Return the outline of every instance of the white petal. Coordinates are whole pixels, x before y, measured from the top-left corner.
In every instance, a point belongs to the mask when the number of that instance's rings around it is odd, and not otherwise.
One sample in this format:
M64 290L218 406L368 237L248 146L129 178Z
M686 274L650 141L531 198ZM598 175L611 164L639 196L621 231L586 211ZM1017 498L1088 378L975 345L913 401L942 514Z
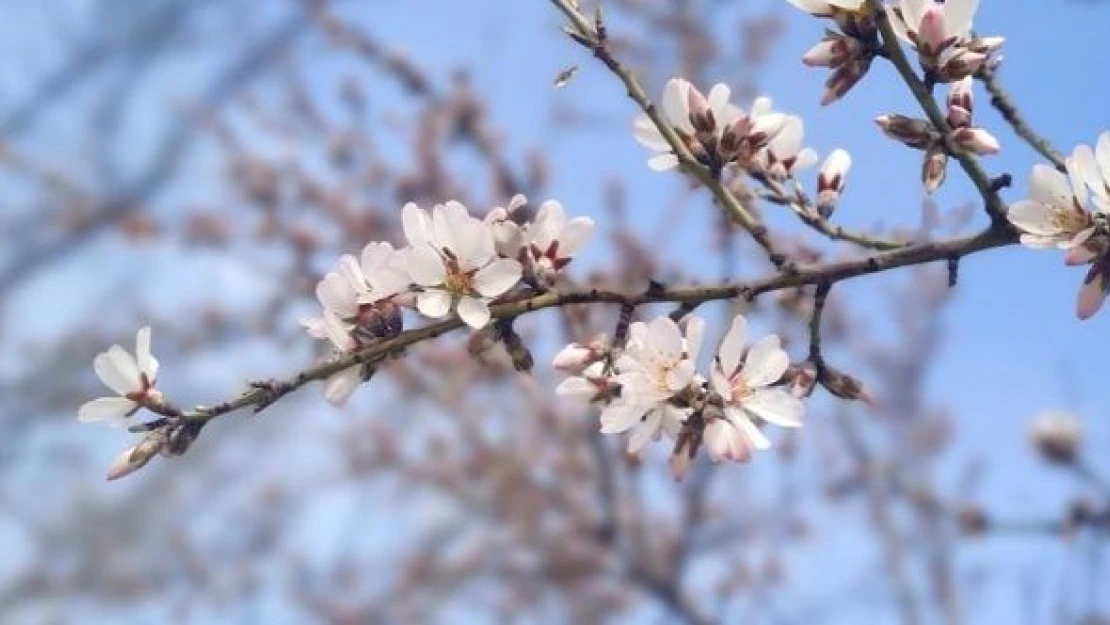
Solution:
M978 7L978 0L946 0L944 7L946 30L949 35L967 35L972 25L973 19Z
M586 399L592 399L598 392L598 388L588 380L583 377L575 376L564 380L555 388L555 394L561 396L580 397Z
M324 396L327 402L335 406L340 407L344 405L352 394L363 381L359 366L355 366L332 375L325 382Z
M109 388L121 395L142 391L138 369L132 358L119 345L113 345L108 351L98 354L94 359L94 370L98 378Z
M653 319L647 326L648 331L647 340L651 349L665 360L671 362L677 362L681 359L683 350L683 339L682 334L676 323L667 316L663 316Z
M357 297L348 280L338 272L328 272L316 286L316 296L324 308L343 317L351 317L357 310Z
M406 255L405 267L412 281L418 285L425 286L436 286L442 284L446 278L446 266L441 256L429 246L423 245L410 249Z
M628 443L627 451L631 454L635 454L642 450L650 441L658 435L660 428L662 416L659 410L653 410L644 420L633 428Z
M741 419L732 419L733 423L750 439L753 448L757 450L766 450L771 448L771 442L759 428L747 418Z
M735 372L739 365L747 339L747 320L741 315L737 315L734 319L719 348L718 357L722 369L726 377L730 377Z
M753 345L746 358L743 370L743 377L749 388L758 388L777 382L785 372L789 365L789 358L787 354L781 347L781 341L777 335L772 334L765 337Z
M696 361L698 357L704 338L706 326L705 320L697 316L692 315L683 320L685 339L685 350L688 358Z
M676 155L672 154L661 154L648 160L648 164L649 168L655 171L664 171L672 169L678 165L678 159Z
M688 94L691 84L683 78L672 78L666 83L661 105L667 120L674 126L688 132L692 132L693 128L689 119Z
M151 327L145 326L138 331L136 341L136 349L137 365L141 373L146 374L148 382L152 384L156 381L158 371L160 366L158 361L153 355L151 349Z
M1110 131L1102 133L1097 141L1096 150L1096 161L1102 175L1102 181L1104 186L1110 183Z
M670 151L671 147L655 125L646 114L642 114L636 118L634 125L634 138L642 145L652 150L664 152Z
M601 427L600 431L604 434L614 434L626 431L638 423L649 408L625 403L613 403L604 409L600 416Z
M102 397L85 403L79 408L78 415L79 420L85 422L103 421L116 422L115 425L119 425L119 422L137 408L138 404L123 397Z
M773 153L781 160L796 155L803 148L804 132L804 122L800 117L790 115L785 117L781 129L770 142L770 147Z
M572 258L590 238L594 229L594 221L588 217L576 217L567 222L559 237L558 257L563 258Z
M431 226L429 218L426 212L418 207L415 203L410 202L405 204L402 210L402 223L405 236L410 245L417 247L431 242Z
M1071 205L1072 187L1067 177L1052 167L1042 164L1033 165L1030 181L1030 198L1039 202L1056 206Z
M767 388L758 390L743 403L743 408L765 421L784 427L798 427L802 425L801 419L804 409L802 402L783 389L775 388Z
M696 372L695 367L693 362L689 360L682 360L678 365L667 370L665 378L665 383L669 391L676 393L689 386L693 379Z
M428 317L437 319L446 316L450 310L452 299L450 295L445 291L432 289L421 293L417 297L417 310L422 314Z
M457 312L460 318L468 325L474 329L480 329L486 326L491 318L491 314L488 305L483 301L473 297L465 296L460 299L457 308Z
M1022 200L1011 205L1007 213L1007 218L1020 230L1039 236L1053 236L1061 234L1060 228L1056 225L1054 220L1057 209L1035 200Z
M812 148L804 148L795 156L795 160L791 169L792 173L800 172L813 166L819 161L819 156Z
M474 277L474 288L483 296L489 298L497 297L508 291L518 283L522 274L522 267L516 260L503 258L494 261L477 272Z
M720 395L722 399L726 404L732 402L732 385L728 377L720 371L719 367L714 366L710 372L710 385L711 389Z
M708 104L714 115L715 120L719 127L728 123L727 118L732 114L729 110L729 100L731 92L728 86L722 83L717 83L711 89L707 97Z

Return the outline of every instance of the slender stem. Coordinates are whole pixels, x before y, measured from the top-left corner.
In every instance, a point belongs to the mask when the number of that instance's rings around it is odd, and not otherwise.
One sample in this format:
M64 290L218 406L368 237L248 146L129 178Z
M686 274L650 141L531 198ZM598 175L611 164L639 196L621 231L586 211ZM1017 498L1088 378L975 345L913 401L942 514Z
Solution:
M992 97L991 104L1011 126L1015 133L1020 137L1031 147L1048 160L1061 172L1065 172L1065 156L1056 149L1049 140L1036 133L1020 113L1010 96L1004 89L998 80L996 69L988 69L980 72L977 76Z
M644 304L668 302L695 306L705 302L740 297L753 298L764 293L811 284L827 284L901 267L956 258L985 250L1014 244L1017 240L1012 231L992 227L976 235L925 243L857 259L800 268L792 272L783 272L752 281L728 283L714 286L674 287L655 285L643 292L631 293L596 288L563 292L551 292L491 306L492 320L508 320L540 310L578 304L611 303L630 309ZM203 422L247 407L262 410L286 395L313 381L323 380L350 367L376 364L414 344L434 338L465 326L459 319L453 318L402 332L398 335L306 369L287 379L255 383L239 397L211 407L199 407L187 412L159 412L166 418L131 427L134 432L149 431L171 420L178 422Z

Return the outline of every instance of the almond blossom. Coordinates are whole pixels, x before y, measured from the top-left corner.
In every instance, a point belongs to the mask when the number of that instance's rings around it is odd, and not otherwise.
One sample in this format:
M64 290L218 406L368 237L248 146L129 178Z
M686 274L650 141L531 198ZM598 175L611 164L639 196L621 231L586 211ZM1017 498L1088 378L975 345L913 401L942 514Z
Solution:
M725 84L716 84L706 97L689 82L681 78L673 78L666 83L660 106L660 114L695 158L705 166L718 170L734 161L745 167L751 157L768 143L782 128L786 116L770 111L770 100L758 100L749 114L729 102L731 91ZM648 160L649 168L658 171L670 170L678 165L678 159L661 131L645 113L641 113L634 122L634 136L640 144L659 154Z
M764 149L759 152L754 159L756 167L769 177L780 182L793 177L797 172L815 165L818 160L818 155L814 150L804 147L804 121L797 116L787 115L781 130ZM770 106L769 99L766 105Z
M455 200L432 208L431 215L411 203L403 208L403 223L405 235L411 246L406 255L405 266L412 281L422 289L416 300L417 309L427 317L442 318L454 311L468 325L478 330L488 323L491 315L488 304L492 299L504 294L518 283L522 274L522 267L517 260L498 257L492 231L488 225L470 215L465 206Z
M832 17L839 11L859 11L865 6L865 0L788 0L792 5L817 17Z
M1095 151L1084 145L1077 146L1065 162L1066 176L1046 165L1038 164L1033 167L1030 182L1030 198L1013 204L1007 212L1008 219L1021 233L1021 243L1032 248L1057 248L1068 250L1064 262L1069 265L1092 264L1078 293L1076 312L1080 319L1090 318L1100 309L1110 289L1110 232L1107 209L1110 189L1105 181L1103 163L1110 165L1110 137L1104 132ZM1092 213L1086 204L1090 195L1096 208Z
M710 388L719 395L723 403L727 423L714 427L712 440L706 439L712 453L721 458L743 460L750 456L751 450L763 450L770 447L770 442L755 424L755 419L791 428L800 426L803 413L803 403L784 389L769 386L781 380L789 365L789 359L777 335L770 335L757 342L745 352L748 330L746 318L737 315L721 343L710 378Z
M122 424L125 418L132 415L146 402L162 402L162 395L155 387L159 363L151 353L151 327L143 327L137 332L134 356L118 344L111 346L108 350L97 355L93 362L95 372L100 381L118 395L98 398L85 403L79 408L78 416L81 421L106 421L114 426Z
M911 44L918 53L922 66L936 72L936 77L947 82L960 79L973 74L986 64L991 55L1001 47L1003 40L998 37L971 39L970 32L973 19L978 6L978 0L948 0L942 3L931 0L900 0L896 6L888 6L886 10L892 27L898 36Z
M588 240L594 230L594 221L588 217L576 217L568 220L561 203L550 199L541 205L533 223L529 224L524 234L532 269L536 277L549 283L553 281L555 275L561 272Z
M696 372L695 361L699 352L705 329L705 321L696 317L689 317L684 330L668 317L660 317L648 323L638 322L631 324L629 342L624 352L616 361L617 379L621 389L620 398L605 408L601 414L601 432L607 434L631 431L628 447L629 453L638 453L649 441L658 439L662 432L674 437L692 409L687 402L674 401L685 392L699 388L703 382Z

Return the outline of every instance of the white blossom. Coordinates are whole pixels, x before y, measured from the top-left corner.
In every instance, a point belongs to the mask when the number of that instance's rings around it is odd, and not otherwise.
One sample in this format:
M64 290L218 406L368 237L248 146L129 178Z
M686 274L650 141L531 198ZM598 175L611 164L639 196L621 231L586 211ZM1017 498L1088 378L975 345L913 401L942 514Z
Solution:
M722 454L728 450L751 448L761 450L770 448L770 442L752 420L757 419L784 427L800 427L804 404L785 389L770 387L783 376L789 365L789 359L777 335L770 335L757 342L744 354L748 331L746 319L738 314L721 343L710 379L711 388L722 398L726 418L734 430L718 426L713 430L716 436L723 439L716 442L717 453ZM743 437L743 444L727 437Z
M162 398L161 393L155 388L159 364L151 352L151 327L143 327L137 332L135 355L131 354L118 344L97 355L93 362L95 372L100 381L119 396L103 397L86 402L79 409L78 414L80 421L106 421L114 425L123 424L123 419L133 414L147 401L160 402Z
M817 196L815 204L819 214L826 218L831 216L837 204L846 184L846 177L851 165L851 158L849 153L842 149L836 149L827 157L822 165L818 176L817 187Z
M971 39L970 32L974 16L978 6L978 0L948 0L942 3L934 0L900 0L896 6L888 6L886 10L892 26L898 36L911 44L917 51L923 65L937 71L937 77L947 81L957 80L973 74L981 68L1003 43L1003 39L999 37Z
M621 392L620 399L606 407L601 414L601 433L619 433L632 430L627 448L630 453L637 453L650 441L658 438L662 432L673 438L691 411L691 407L679 405L671 401L688 389L700 387L702 380L697 374L694 362L698 354L704 334L705 324L701 318L690 317L686 323L685 332L669 317L660 317L648 323L638 322L631 324L629 342L616 364Z
M576 217L568 220L560 203L550 199L541 205L533 223L529 224L525 231L525 238L534 272L537 276L549 280L569 263L590 237L594 228L594 221L588 217Z
M792 5L817 17L832 17L837 10L850 11L854 12L861 10L866 0L788 0Z
M813 166L818 162L818 155L814 150L804 147L804 121L797 116L787 115L780 131L770 141L768 145L757 153L755 160L757 166L771 178L782 181L793 177L797 172Z
M490 319L489 301L505 293L518 283L523 270L517 260L497 257L493 235L489 225L471 216L460 202L451 201L433 208L431 215L411 203L403 208L403 224L406 237L411 245L404 263L412 281L422 288L416 300L417 309L427 317L443 318L453 311L466 323L476 330L484 327Z
M1013 203L1007 214L1008 219L1021 231L1021 242L1028 247L1039 248L1054 247L1069 249L1082 245L1094 231L1094 221L1085 204L1086 194L1082 176L1074 159L1067 159L1066 175L1047 165L1040 164L1034 165L1030 179L1030 198Z
M510 201L507 207L495 207L487 213L483 221L491 230L498 254L510 258L516 258L524 246L524 239L523 228L512 219L513 214L527 203L527 198L521 194L516 194Z

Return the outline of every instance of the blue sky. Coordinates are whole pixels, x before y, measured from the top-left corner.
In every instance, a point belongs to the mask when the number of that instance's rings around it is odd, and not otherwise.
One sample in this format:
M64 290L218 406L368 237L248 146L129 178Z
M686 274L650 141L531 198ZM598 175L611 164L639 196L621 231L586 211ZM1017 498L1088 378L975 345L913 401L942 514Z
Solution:
M992 508L1015 514L1054 513L1071 487L1036 463L1025 446L1026 425L1040 410L1063 407L1079 410L1088 423L1090 452L1110 471L1104 450L1110 447L1110 397L1102 364L1110 347L1110 308L1086 323L1074 319L1074 300L1083 270L1064 268L1059 254L1014 248L977 255L961 264L960 286L943 319L949 335L930 379L931 395L957 415L959 437L941 478L954 481L965 460L982 453L994 468L981 488ZM627 132L635 110L611 76L558 33L559 16L544 0L429 0L419 3L381 0L357 16L376 37L409 54L444 85L458 59L476 60L475 87L487 95L492 122L506 131L510 152L540 145L555 166L549 194L561 200L571 213L589 212L600 204L604 182L616 176L627 180L630 210L648 232L657 233L661 212L683 195L678 177L653 173L643 164L647 156ZM809 144L824 154L837 147L847 148L855 159L848 192L835 218L846 225L916 224L923 199L917 181L918 155L883 138L871 120L881 113L916 114L915 104L889 67L877 62L868 79L843 101L829 108L817 107L825 72L801 67L799 56L819 38L823 24L778 1L752 0L750 10L768 7L788 21L784 37L775 44L769 65L758 74L762 92L774 97L777 107L804 116ZM1007 39L1002 80L1031 122L1066 152L1077 142L1091 142L1109 126L1110 58L1102 40L1110 20L1110 4L1048 0L984 0L976 27L985 34L1003 34ZM246 262L232 267L195 252L141 251L121 259L114 241L105 236L61 269L30 282L10 304L12 332L46 336L83 321L78 307L56 307L49 315L35 314L88 272L87 265L111 257L119 261L104 271L86 301L109 302L113 289L165 272L191 277L221 304L249 308L246 295L270 289ZM997 623L1015 623L1023 606L1014 600L1021 577L1041 567L1067 569L1066 551L1054 544L1016 546L1004 540L970 547L960 554L972 564L1009 558L1002 583L983 606ZM241 378L257 375L282 355L260 345L237 346L201 358L175 377L206 393L231 392ZM979 91L975 118L1002 139L1004 153L985 162L991 173L1014 173L1016 186L1005 193L1009 201L1023 197L1035 154L1010 135ZM669 259L688 263L706 243L706 200L699 196L687 201L680 223L669 223L659 249ZM585 130L563 129L552 124L551 81L559 71L577 62L580 75L555 96L581 110L596 111L605 124ZM935 198L942 211L977 199L954 166L947 184ZM155 112L189 89L188 63L172 79L156 78L163 89L148 105ZM882 282L876 287L848 289L854 305L880 318ZM172 292L195 290L155 280L144 300L152 306L176 307ZM317 513L301 519L295 530L310 534L329 523ZM122 442L116 431L97 437L106 460ZM158 120L139 114L135 132L140 147ZM385 80L370 92L386 100L397 98L396 88ZM45 131L52 140L64 143L67 127L64 123ZM178 197L205 193L202 176ZM722 40L727 47L733 22L721 20ZM107 323L122 330L133 325L125 316ZM605 260L599 238L589 260ZM195 166L214 181L215 167ZM234 375L221 373L232 365L243 365ZM760 274L765 266L745 269Z

